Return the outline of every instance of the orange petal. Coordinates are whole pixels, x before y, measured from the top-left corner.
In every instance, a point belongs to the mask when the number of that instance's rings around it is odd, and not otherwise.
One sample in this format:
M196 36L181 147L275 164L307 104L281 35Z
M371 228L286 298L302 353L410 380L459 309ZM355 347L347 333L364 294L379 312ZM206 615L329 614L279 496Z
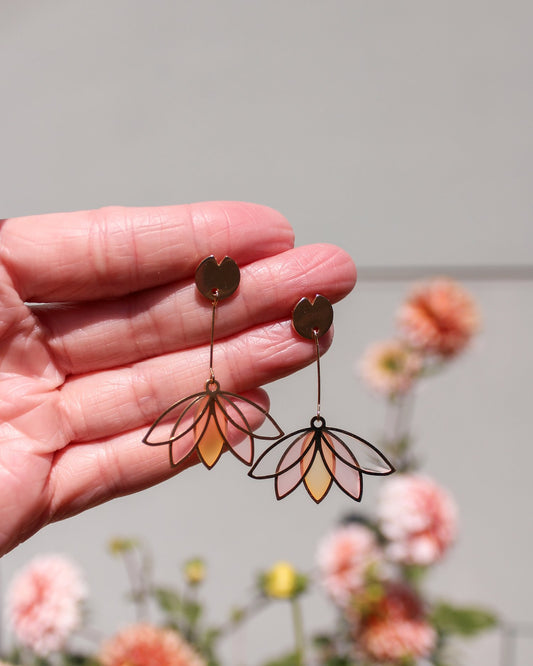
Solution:
M194 429L198 452L201 459L208 468L212 468L218 460L222 452L226 440L227 422L222 412L214 402L211 403L205 413L197 422ZM196 413L197 417L201 413L206 401L212 399L208 397L201 401Z
M315 502L320 502L325 496L331 487L333 479L329 470L335 471L335 456L329 448L318 445L308 451L304 456L300 464L304 478L304 483L310 495ZM309 438L313 437L315 433L312 433L302 441L302 452L307 447ZM314 459L310 462L310 457L314 455ZM326 466L325 459L328 461ZM303 471L307 469L306 473Z

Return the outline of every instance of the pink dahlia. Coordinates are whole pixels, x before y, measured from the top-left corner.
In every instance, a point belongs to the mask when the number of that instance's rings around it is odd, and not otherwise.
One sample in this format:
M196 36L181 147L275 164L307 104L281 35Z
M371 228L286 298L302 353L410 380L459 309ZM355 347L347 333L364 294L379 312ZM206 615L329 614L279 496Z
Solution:
M457 508L451 496L431 479L416 475L401 475L383 484L378 509L378 517L383 534L390 542L387 548L387 554L395 561L406 564L430 565L441 559L454 540L457 532Z
M399 328L408 343L423 352L444 357L451 357L463 350L479 327L479 314L474 302L461 285L449 279L439 278L415 287L405 303L400 308L398 315Z
M384 594L378 601L374 603L358 626L355 635L356 643L366 657L387 663L393 663L402 662L407 659L415 659L429 656L436 643L436 633L425 618L421 601L410 588L398 583L389 582L384 585Z
M317 556L320 578L325 590L338 605L345 606L353 595L362 589L365 583L370 567L378 565L381 560L381 552L377 544L374 532L362 525L354 524L339 528L324 538L319 546Z
M169 629L164 629L145 623L139 623L128 627L121 631L103 645L99 658L103 666L206 666L205 662L177 632Z
M70 635L79 627L82 617L82 602L86 596L86 588L79 570L71 561L61 555L49 555L36 558L14 578L8 591L6 613L16 638L24 645L30 648L37 654L43 656L61 649Z
M406 345L403 341L393 340L373 344L366 351L360 363L361 375L369 387L379 393L390 396L406 393L411 387L422 367L422 360L419 354Z

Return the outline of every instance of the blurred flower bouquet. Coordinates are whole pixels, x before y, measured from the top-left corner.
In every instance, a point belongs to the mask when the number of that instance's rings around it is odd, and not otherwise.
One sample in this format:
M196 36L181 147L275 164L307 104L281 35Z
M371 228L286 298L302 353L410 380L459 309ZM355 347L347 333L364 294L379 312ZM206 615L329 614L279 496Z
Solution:
M371 346L360 363L361 374L368 387L386 399L388 415L382 445L398 472L383 483L375 517L353 514L319 543L316 572L301 574L288 562L280 562L259 576L252 601L233 612L228 621L220 626L207 626L199 589L206 575L206 564L198 558L184 564L182 587L158 586L153 582L149 554L135 539L115 539L110 546L111 552L124 560L131 584L131 598L137 608L137 622L97 645L94 654L78 654L67 647L68 638L83 625L82 609L86 596L86 588L74 564L58 556L39 557L12 581L7 600L7 616L17 644L9 656L10 663L43 666L84 664L88 666L219 666L219 642L254 618L265 605L282 601L290 605L296 646L290 653L264 666L359 666L432 664L436 666L451 666L455 663L449 650L451 638L472 636L497 624L495 614L477 607L462 607L427 597L423 586L426 575L447 553L457 534L457 508L451 496L433 480L419 473L409 426L417 384L439 372L465 349L478 328L477 308L463 288L450 280L440 279L417 286L399 309L397 338ZM321 586L338 611L337 627L308 639L304 634L301 602L313 583ZM157 625L147 622L149 605L157 605L161 619Z

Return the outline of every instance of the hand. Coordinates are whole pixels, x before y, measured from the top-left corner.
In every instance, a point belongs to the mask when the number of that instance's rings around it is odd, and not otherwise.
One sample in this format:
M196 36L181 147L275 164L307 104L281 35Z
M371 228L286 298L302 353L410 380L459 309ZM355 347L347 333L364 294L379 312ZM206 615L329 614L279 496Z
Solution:
M237 293L217 308L215 358L216 376L225 390L241 394L267 407L269 399L259 386L295 371L314 360L314 348L292 331L290 319L292 307L302 297L322 293L334 302L345 296L355 284L355 267L345 252L331 245L315 245L293 249L293 230L279 213L258 205L238 203L207 203L184 206L136 209L110 208L94 211L11 219L0 222L0 554L5 553L49 522L67 517L110 499L146 488L180 471L170 468L166 446L151 448L140 443L152 421L175 400L203 389L209 368L210 303L196 291L193 271L203 258L213 253L219 261L227 254L241 267L241 282Z

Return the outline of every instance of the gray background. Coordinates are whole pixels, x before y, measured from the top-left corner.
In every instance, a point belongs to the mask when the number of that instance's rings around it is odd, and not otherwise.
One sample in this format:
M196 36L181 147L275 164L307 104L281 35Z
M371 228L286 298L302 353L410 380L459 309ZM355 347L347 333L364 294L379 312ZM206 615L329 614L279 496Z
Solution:
M329 421L375 437L383 419L382 403L366 393L351 368L368 343L393 333L393 313L409 285L403 281L377 283L365 278L364 266L532 263L532 6L530 2L479 0L204 1L60 0L41 2L0 0L0 213L5 216L99 207L108 204L145 205L213 199L237 199L265 203L282 211L294 225L298 244L325 240L345 247L362 268L357 290L336 309L336 341L324 361L324 401ZM420 392L414 426L426 471L452 490L461 508L461 539L448 560L433 572L431 590L461 602L478 601L497 608L510 621L531 621L531 468L532 282L468 282L483 312L483 331L470 353ZM151 544L159 580L177 578L180 561L199 552L210 560L210 577L205 589L214 621L245 599L256 571L284 557L305 569L312 567L317 541L351 505L335 491L317 508L301 493L275 504L269 483L252 482L227 458L210 473L199 467L150 491L113 502L67 522L49 527L1 561L4 580L37 552L66 551L85 568L92 592L93 623L106 632L134 618L123 599L127 579L104 551L111 535L137 535ZM250 665L291 643L287 608L280 607L258 618L238 645L227 643L228 663L237 663L235 650L243 650ZM298 427L309 418L314 370L309 369L271 386L272 412L281 423ZM461 649L465 664L498 665L499 636L494 634ZM328 604L317 592L305 608L308 629L332 620ZM379 480L369 480L363 509L370 510ZM520 664L531 663L531 645L522 644Z

